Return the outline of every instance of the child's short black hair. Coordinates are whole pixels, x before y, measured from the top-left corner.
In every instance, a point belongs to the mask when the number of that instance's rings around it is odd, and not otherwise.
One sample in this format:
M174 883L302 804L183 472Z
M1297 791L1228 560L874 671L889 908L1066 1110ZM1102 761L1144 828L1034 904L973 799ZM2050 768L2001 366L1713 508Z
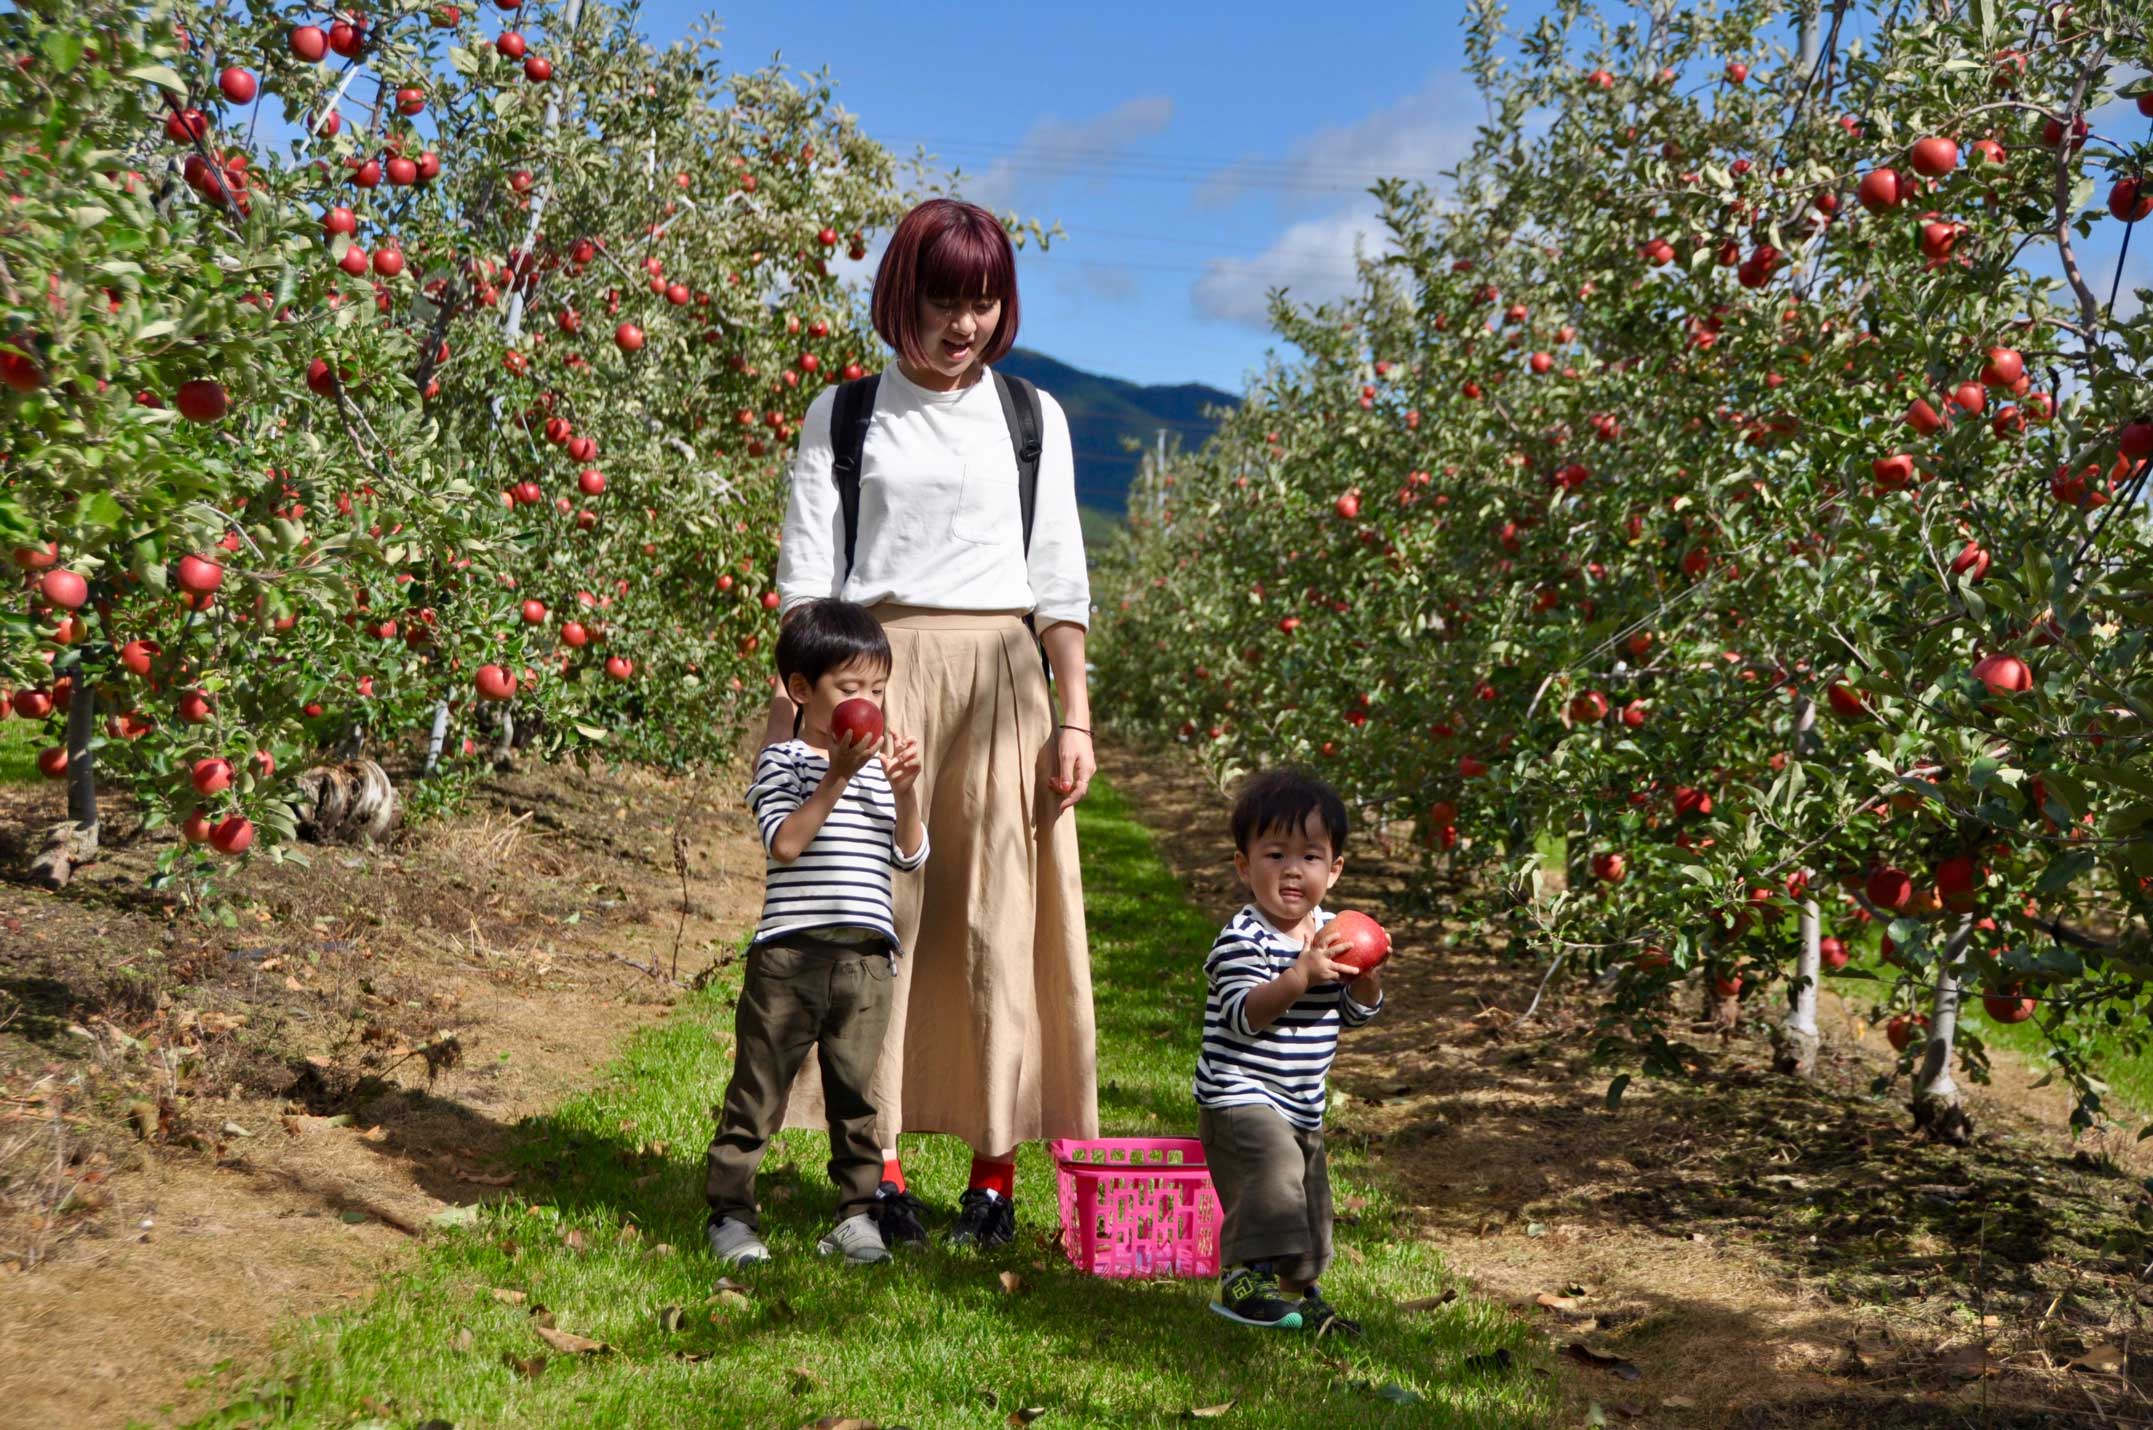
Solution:
M892 651L883 628L864 605L835 599L816 599L797 608L784 619L777 644L776 659L780 679L788 684L793 675L803 676L812 686L828 673L863 659L887 671L892 666Z
M1249 779L1237 797L1230 820L1236 849L1245 854L1254 840L1271 831L1300 831L1311 814L1319 816L1329 838L1333 860L1342 855L1349 830L1347 809L1341 797L1331 786L1300 769L1284 768L1260 772Z

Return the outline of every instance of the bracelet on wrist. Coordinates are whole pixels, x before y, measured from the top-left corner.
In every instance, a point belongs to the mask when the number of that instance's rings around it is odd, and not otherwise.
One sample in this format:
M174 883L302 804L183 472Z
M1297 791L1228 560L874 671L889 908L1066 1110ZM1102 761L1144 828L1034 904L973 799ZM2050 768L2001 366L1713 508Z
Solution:
M1058 728L1065 730L1072 730L1077 732L1086 734L1088 736L1092 734L1090 727L1086 726L1063 723Z

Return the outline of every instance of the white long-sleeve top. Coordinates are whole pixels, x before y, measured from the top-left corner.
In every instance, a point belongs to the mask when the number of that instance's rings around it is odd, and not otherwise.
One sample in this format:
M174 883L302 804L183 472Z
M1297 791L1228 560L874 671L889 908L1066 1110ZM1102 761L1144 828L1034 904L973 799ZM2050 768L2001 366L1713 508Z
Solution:
M927 391L906 378L894 362L882 373L863 452L855 561L846 579L843 518L832 473L834 386L817 395L803 420L780 547L778 586L782 610L831 595L868 605L883 602L954 611L1032 611L1040 628L1062 620L1089 627L1090 593L1076 500L1074 466L1067 417L1053 397L1041 391L1042 445L1029 558L1025 552L1016 463L1010 434L991 375L955 392Z

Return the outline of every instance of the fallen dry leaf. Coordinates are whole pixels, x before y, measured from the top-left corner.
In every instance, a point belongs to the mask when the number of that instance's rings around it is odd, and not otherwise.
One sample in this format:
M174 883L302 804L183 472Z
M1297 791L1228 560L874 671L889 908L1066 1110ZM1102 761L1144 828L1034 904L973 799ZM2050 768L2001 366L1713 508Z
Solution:
M578 1228L570 1228L562 1234L561 1240L563 1244L573 1251L581 1253L587 1249L587 1239L584 1233Z
M521 1290L502 1288L494 1288L491 1293L494 1299L506 1305L522 1305L527 1299L527 1293Z
M1429 1311L1453 1302L1457 1297L1457 1291L1453 1288L1435 1296L1425 1297L1401 1303L1397 1309L1407 1312L1422 1312Z
M824 1416L813 1423L812 1427L803 1427L803 1430L880 1430L876 1423L856 1417L839 1415Z
M1542 1293L1535 1298L1535 1304L1539 1307L1567 1315L1574 1314L1580 1310L1580 1297L1557 1295L1553 1293Z
M2068 1362L2068 1368L2102 1374L2118 1374L2126 1368L2127 1358L2122 1350L2112 1345L2103 1344L2091 1347L2084 1353Z
M498 1187L505 1187L513 1184L515 1177L509 1173L494 1175L470 1172L459 1168L455 1172L456 1180L470 1184Z
M1565 1349L1564 1354L1594 1368L1606 1370L1627 1381L1637 1381L1642 1379L1642 1372L1632 1363L1623 1358L1595 1350L1580 1342L1572 1342Z
M669 1333L681 1330L685 1318L683 1308L678 1305L666 1305L659 1310L658 1319L662 1330Z
M451 1343L455 1349L460 1352L469 1351L474 1342L475 1338L469 1328L461 1329Z
M810 1368L804 1365L796 1365L788 1369L792 1394L800 1396L823 1386L824 1380Z
M999 1273L999 1281L1003 1291L1007 1294L1016 1294L1022 1292L1025 1288L1025 1283L1022 1277L1014 1271L1006 1270Z
M1214 1405L1190 1408L1186 1413L1189 1419L1208 1419L1219 1418L1227 1414L1234 1407L1235 1401L1230 1400Z
M713 1284L713 1292L733 1291L745 1294L749 1290L746 1285L726 1276L721 1275Z
M573 1355L604 1353L611 1349L606 1343L546 1326L538 1326L535 1332L544 1342L562 1354Z
M518 1357L511 1352L503 1352L503 1361L519 1375L527 1379L535 1379L546 1367L547 1359L543 1354L529 1357Z
M1047 1414L1046 1407L1025 1407L1011 1412L1005 1423L1012 1427L1020 1427L1028 1425Z
M1986 1348L1978 1344L1968 1344L1946 1353L1937 1360L1936 1367L1955 1380L1983 1379L2000 1373L2000 1367L1989 1356Z

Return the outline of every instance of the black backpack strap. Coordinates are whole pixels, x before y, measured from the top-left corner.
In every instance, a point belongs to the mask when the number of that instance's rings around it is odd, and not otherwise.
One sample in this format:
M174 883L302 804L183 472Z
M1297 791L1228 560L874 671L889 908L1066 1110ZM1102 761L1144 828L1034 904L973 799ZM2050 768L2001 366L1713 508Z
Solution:
M1033 526L1037 484L1042 451L1042 406L1037 389L1026 380L992 371L1016 458L1018 475L1024 551L1028 555Z
M833 447L833 478L838 491L844 531L844 575L837 584L840 591L853 566L858 520L862 454L875 406L879 373L840 384L835 391L831 422L831 436Z
M1038 475L1042 452L1042 407L1037 389L1029 381L992 371L1015 454L1018 476L1024 553L1028 556L1034 521ZM1042 667L1051 685L1053 676L1051 664L1041 643ZM1027 613L1024 621L1037 637L1035 619Z

